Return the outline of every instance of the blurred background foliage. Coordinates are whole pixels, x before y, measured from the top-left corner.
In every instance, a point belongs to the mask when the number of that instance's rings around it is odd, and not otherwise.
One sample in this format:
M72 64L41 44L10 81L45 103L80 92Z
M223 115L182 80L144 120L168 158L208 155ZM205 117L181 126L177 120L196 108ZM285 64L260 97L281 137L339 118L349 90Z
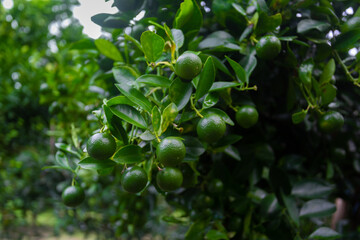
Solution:
M335 77L338 93L334 107L340 108L346 120L346 129L336 136L324 136L314 127L316 121L313 116L308 117L303 125L292 125L291 113L305 104L300 94L288 80L295 66L308 55L314 56L318 69L314 72L319 75L330 53L325 32L318 31L317 27L299 34L297 26L300 20L308 18L331 23L332 34L341 27L344 32L348 31L346 24L353 16L343 11L351 7L355 11L360 4L356 1L332 1L335 15L317 6L317 1L286 1L282 0L260 1L271 8L266 11L281 12L283 19L282 28L288 31L286 35L298 35L301 42L311 41L311 49L303 44L287 44L287 51L280 56L288 61L269 63L260 60L251 78L260 91L233 99L238 103L253 101L259 109L263 124L251 132L237 129L247 141L237 146L242 158L240 163L217 154L200 159L199 171L206 179L219 178L228 186L226 190L230 198L237 199L225 206L222 198L208 196L191 189L176 195L159 196L155 188L151 188L141 196L127 194L119 188L119 175L109 174L100 175L90 171L80 171L81 185L86 189L87 201L76 211L64 207L60 199L60 194L71 178L67 172L41 169L44 165L51 165L56 155L55 141L82 146L88 137L98 126L97 119L90 113L100 106L103 98L117 95L111 71L114 61L99 53L93 41L82 35L82 26L72 16L71 7L79 3L75 0L51 1L35 1L15 0L12 9L0 8L0 224L0 238L19 239L26 237L30 232L18 230L31 226L36 231L36 225L47 224L54 233L81 231L86 234L95 234L100 239L110 239L116 237L143 236L150 232L154 235L166 236L170 239L181 239L189 227L189 222L197 222L193 227L193 232L219 227L220 218L229 231L237 230L244 223L248 208L255 209L254 219L264 225L258 226L259 233L254 239L268 239L259 232L270 234L273 227L282 227L283 233L271 233L279 239L285 239L290 228L282 219L274 225L265 220L286 215L279 211L275 193L268 193L263 190L273 190L269 183L261 178L274 162L278 162L278 173L287 172L293 181L315 177L329 181L319 184L336 189L329 199L340 196L348 201L349 215L343 226L348 239L358 239L360 184L359 126L359 90L347 81L341 69L337 69ZM187 46L193 50L200 49L221 59L225 54L240 61L239 53L223 46L226 41L236 43L246 29L246 22L231 5L231 1L216 0L202 2L201 6L204 22L200 32L201 37ZM124 56L124 31L138 40L150 20L171 25L181 1L148 0L145 5L148 18L138 21L131 21L137 14L141 6L135 11L123 11L115 29L99 20L107 32L106 38L119 46ZM134 46L129 46L130 63L141 70L145 69L141 56ZM210 45L200 42L216 30L226 30L231 36L226 40L214 37ZM346 49L339 52L342 59L352 64L356 73L359 68L359 54L351 57ZM256 11L253 1L239 1L250 14ZM309 234L321 222L305 223L303 231ZM203 226L202 219L207 219L209 215L213 216L211 225ZM248 190L248 179L255 181L256 187ZM248 49L239 43L242 53ZM206 163L209 159L214 163L210 168ZM359 49L359 42L354 42L353 47ZM42 232L34 232L34 236L40 236ZM195 210L189 209L191 201ZM219 46L215 52L210 49ZM225 215L233 211L234 215Z

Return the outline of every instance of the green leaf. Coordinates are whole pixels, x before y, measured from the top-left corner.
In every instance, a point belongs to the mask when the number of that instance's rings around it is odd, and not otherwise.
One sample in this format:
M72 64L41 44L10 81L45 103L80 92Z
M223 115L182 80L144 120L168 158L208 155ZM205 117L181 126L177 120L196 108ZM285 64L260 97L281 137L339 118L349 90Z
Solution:
M195 99L196 101L202 97L206 94L207 94L213 83L215 79L215 69L212 57L208 57L208 58L205 63L201 73L200 72L200 77L199 82L197 85L196 93L195 95Z
M232 3L233 8L239 13L243 16L245 17L247 16L246 13L245 9L242 8L241 5L240 5L236 3Z
M248 37L250 37L248 36L252 33L254 26L252 23L251 25L247 26L240 36L238 41L241 42Z
M246 73L242 66L238 63L226 56L225 56L228 61L233 69L237 77L238 81L240 81L242 83L248 83L247 76L246 78Z
M109 128L111 133L118 139L120 140L121 138L124 143L124 144L128 144L128 137L126 132L124 128L123 127L121 119L113 114L109 106L105 104L103 106L105 115L107 120L107 124Z
M217 103L219 100L219 98L217 94L212 93L208 93L205 97L203 102L203 106L201 106L205 109L210 108L217 104Z
M213 146L216 148L217 148L229 145L234 144L241 140L242 138L242 136L235 134L229 134L225 136L224 136L220 141Z
M319 84L322 85L327 83L330 82L331 79L335 72L335 63L334 59L330 59L324 68L324 69L320 77L320 79Z
M188 154L194 156L201 156L205 151L205 149L203 145L199 139L195 137L185 135L181 137L184 139L184 144L186 148L186 154Z
M138 76L137 72L132 68L127 66L116 66L118 67L114 67L112 71L113 71L113 75L116 81L121 84L124 83L132 85L135 81L135 80Z
M118 104L120 105L115 105L110 107L112 113L121 119L140 128L145 129L147 128L147 124L143 117L142 116L137 110L130 106L122 104Z
M301 64L299 68L299 76L301 81L308 90L310 90L312 85L312 72L314 67L314 63L312 58L311 58L309 59L308 59Z
M60 166L54 165L50 166L46 166L41 168L42 170L51 169L57 169L68 170L73 171L67 167Z
M125 104L130 106L134 106L135 104L129 99L125 96L116 96L118 97L114 97L109 100L105 101L107 100L104 99L103 103L109 107L114 106L112 105Z
M292 122L295 124L299 124L299 123L303 122L307 114L307 111L305 110L300 110L302 111L292 114Z
M246 73L246 77L248 83L251 74L255 68L257 64L257 60L255 56L252 54L243 58L240 63L241 65L245 66L244 69Z
M151 141L157 138L156 137L156 136L152 134L149 130L147 130L144 132L139 136L142 140L147 141Z
M353 29L355 30L351 30L345 33L343 33L338 36L337 37L334 46L335 49L340 50L346 50L353 47L355 43L357 43L360 39L360 29Z
M279 13L276 14L272 16L269 16L265 13L263 12L259 14L259 19L255 30L255 34L257 35L261 35L266 33L275 31L277 27L281 25L282 21L282 15Z
M91 21L105 28L123 28L127 26L128 25L128 21L117 14L113 14L101 13L99 14L97 14L91 17Z
M128 145L121 147L115 154L113 158L115 162L122 164L130 164L142 162L144 160L144 156L143 156L141 147L140 147L137 145Z
M286 207L286 209L290 217L297 227L301 226L300 225L299 213L299 209L297 207L295 198L291 196L286 196L286 195L282 193L281 195L284 203Z
M308 180L303 180L298 182L294 184L292 191L292 195L302 198L307 199L319 198L325 196L329 195L334 189L334 187L323 182L315 179L310 179Z
M229 146L225 148L224 153L238 161L242 160L241 159L240 153L239 152L237 148L231 145L229 145Z
M138 90L131 86L125 83L121 83L123 84L115 84L115 85L120 92L128 98L134 103L146 111L150 113L152 109L152 105L150 101Z
M329 29L331 25L328 23L310 19L304 19L299 22L297 26L297 32L300 34L305 34L309 33L314 30L324 33L325 32Z
M224 31L217 31L213 33L212 33L205 38L204 40L199 43L199 49L211 49L211 51L219 51L223 52L232 51L238 51L241 49L239 45L233 44L234 40L233 36L228 33Z
M337 239L341 238L341 234L335 231L330 228L326 227L320 227L312 233L310 234L309 239L315 239L326 240Z
M161 135L161 113L158 107L156 106L154 106L153 110L152 108L152 113L151 118L152 116L152 121L153 129L155 133L157 136Z
M151 86L158 87L162 87L169 88L171 84L171 82L168 78L161 76L150 74L145 74L147 75L143 75L136 79L137 82L139 83L143 83Z
M190 40L196 36L201 27L203 23L203 17L200 9L196 1L192 0L184 0L181 4L179 9L176 14L174 21L173 26L176 29L181 29L184 34L186 38Z
M214 82L209 91L210 92L212 92L222 90L228 88L236 87L240 85L241 85L241 83L231 82Z
M223 111L219 109L215 108L210 108L208 109L204 109L202 112L203 115L205 116L209 114L216 114L220 116L225 122L226 123L232 126L234 126L234 123L228 115Z
M185 236L185 240L203 240L204 238L204 231L205 229L208 225L208 221L204 220L199 220L195 222L194 222L190 227L188 231L186 232Z
M211 56L215 66L217 69L223 72L231 77L232 77L232 75L223 62L217 57L213 55L207 54L202 54L199 56L204 56L206 57Z
M178 110L177 106L173 103L170 103L164 110L162 114L162 121L161 128L162 132L165 132L170 124L174 121L178 114Z
M309 201L304 204L300 211L300 217L324 217L329 216L335 212L336 208L335 204L332 203L322 199L315 199Z
M183 82L180 78L176 78L172 83L169 89L169 98L172 102L176 104L178 111L179 111L184 108L189 101L192 93L192 84L189 82Z
M165 44L165 42L163 38L155 33L151 31L147 31L143 32L140 38L140 40L146 59L150 62L156 62L161 56L162 55Z
M334 101L335 98L337 94L337 88L333 84L327 83L327 84L321 87L321 105L325 106L329 104Z
M116 61L122 62L124 61L122 56L120 52L113 43L105 39L97 39L96 41L95 39L95 44L99 51L105 56Z
M75 151L72 150L71 145L66 144L62 143L55 143L55 147L64 152L72 154L78 157L80 157L79 153Z
M97 160L90 157L87 157L79 162L78 164L81 168L85 169L94 170L100 170L110 168L115 166L116 164L117 163L113 161L108 159L104 160Z
M227 240L229 239L226 234L227 233L221 232L217 230L211 229L213 230L211 230L205 235L205 239L212 240Z
M176 50L178 50L183 46L185 37L184 36L183 32L179 29L171 29L171 34L172 32L173 39L176 45Z
M67 158L66 154L61 151L57 151L55 155L55 160L56 164L67 169L71 170L71 168L69 164L68 158Z

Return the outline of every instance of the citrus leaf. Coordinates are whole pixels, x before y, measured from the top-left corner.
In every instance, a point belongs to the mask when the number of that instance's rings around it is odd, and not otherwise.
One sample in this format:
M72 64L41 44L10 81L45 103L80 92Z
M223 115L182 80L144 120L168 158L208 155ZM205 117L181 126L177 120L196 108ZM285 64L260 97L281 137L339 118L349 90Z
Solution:
M282 16L280 13L274 14L276 15L268 16L266 13L262 12L259 15L259 17L257 25L255 30L255 34L257 35L261 35L269 32L273 32L277 27L281 25L282 21Z
M152 109L152 105L150 101L138 90L131 86L125 83L121 83L123 84L115 84L115 85L120 92L128 98L134 103L146 111L150 113Z
M212 240L227 240L229 239L226 234L227 233L221 232L217 230L211 229L213 230L211 230L205 235L205 239Z
M149 62L155 62L161 57L165 44L165 42L163 38L155 33L151 31L146 31L144 32L143 32L140 38L141 45L146 58Z
M118 97L114 97L109 100L106 101L104 98L104 104L108 106L109 107L114 106L112 105L125 104L130 106L134 106L134 103L128 98L124 96L116 96Z
M130 106L122 104L118 104L120 105L115 105L110 107L112 113L121 119L140 128L145 129L147 128L147 124L143 117L142 116L137 110Z
M299 213L299 209L297 207L295 198L291 196L287 196L281 192L281 196L285 205L286 209L287 210L290 217L293 221L298 228L300 225Z
M204 109L202 112L202 113L204 116L210 114L216 114L220 116L226 123L232 126L234 126L234 123L228 115L223 111L219 109L215 108L211 108L207 109Z
M226 56L225 56L228 61L233 69L236 75L238 80L243 83L248 83L247 80L246 73L242 66L241 65L230 58Z
M124 61L122 56L120 52L113 43L108 40L104 39L97 39L96 41L95 39L95 44L99 51L105 56L116 61L122 62Z
M302 198L307 199L319 198L325 196L329 195L334 189L334 187L323 182L315 179L310 179L308 180L303 180L298 182L294 184L292 191L292 195Z
M150 74L146 74L148 75L143 75L136 79L137 82L139 83L143 83L151 86L158 87L162 87L169 88L171 84L171 82L168 78L161 76Z
M297 32L300 34L306 34L310 32L311 30L315 30L321 32L325 32L329 29L330 25L329 23L319 21L310 19L304 19L299 22L297 26Z
M217 91L228 88L236 87L240 85L241 85L241 83L231 82L214 82L209 91L212 92Z
M91 17L91 21L105 28L123 28L127 26L128 25L128 21L120 17L122 16L115 14L99 13L101 14L97 14Z
M117 66L112 69L113 75L116 81L121 84L124 83L126 83L132 85L137 77L138 77L138 73L132 68L128 66Z
M358 42L360 39L360 29L353 29L355 30L351 30L345 33L339 34L341 35L337 36L334 46L335 49L342 50L346 50L354 46L354 44Z
M240 5L236 3L232 3L233 8L239 13L243 16L246 17L246 13L245 9L243 9Z
M80 157L79 153L75 151L74 152L71 148L71 145L66 144L62 143L55 143L55 147L64 152L66 152L74 155L78 157Z
M339 233L330 228L326 227L320 227L312 233L310 234L309 239L316 239L325 240L338 239L342 236Z
M181 4L179 9L176 14L173 24L174 29L181 29L184 34L186 37L186 39L190 39L190 40L196 36L201 27L203 23L203 17L200 9L196 1L192 0L184 0Z
M140 147L137 145L128 145L121 147L115 154L113 158L115 162L122 164L130 164L142 162L144 160L141 147Z
M212 57L208 57L200 74L200 78L198 83L197 86L195 97L195 100L197 100L204 96L208 92L212 85L215 79L215 69Z
M120 118L113 114L109 106L105 104L104 103L103 107L105 115L107 120L107 124L112 135L114 135L118 140L123 139L121 140L125 143L123 144L128 144L128 137L126 132L122 125L122 122Z
M237 148L231 145L229 145L229 146L225 148L224 153L238 161L242 160L241 159L241 157Z
M301 64L299 68L299 76L301 81L308 90L310 90L312 85L312 72L314 67L314 63L312 58L311 58L309 59L308 59Z
M335 63L334 59L330 59L324 68L324 69L320 77L320 79L319 84L322 85L327 83L330 82L331 79L335 72Z
M300 217L324 217L329 216L335 212L336 208L335 204L332 203L322 199L315 199L309 201L304 204L300 211Z
M192 93L192 84L187 82L183 82L180 78L176 78L172 83L169 89L169 98L172 102L176 104L178 111L179 111L184 108L189 101Z
M176 46L176 50L178 50L183 46L185 37L184 36L183 32L179 29L171 29L171 31L173 38L174 41Z
M212 93L208 93L205 97L203 101L203 106L201 106L205 109L210 108L217 104L217 103L219 100L219 98L217 94Z
M152 108L152 116L151 114L152 120L153 129L155 133L155 134L159 135L157 136L161 135L161 113L158 107L157 106L154 106L153 110Z
M116 164L117 163L113 161L108 159L104 160L97 160L91 157L87 157L79 162L78 165L83 168L85 169L94 170L99 170L114 167Z
M300 110L302 111L292 114L292 121L294 124L298 124L304 121L305 118L307 114L307 111L304 110Z
M184 142L184 144L186 148L186 154L188 154L194 156L198 156L202 155L205 151L205 149L203 145L199 139L191 136L183 136Z
M331 103L335 98L337 94L337 89L333 84L327 83L327 84L321 87L321 94L320 92L321 98L321 105L325 105L325 106Z
M173 103L170 103L164 110L162 114L162 118L161 129L162 132L165 132L169 125L174 121L178 114L178 110L177 106Z
M55 160L56 164L62 167L69 169L71 169L70 165L69 164L68 159L66 155L66 154L61 151L57 151L55 155Z

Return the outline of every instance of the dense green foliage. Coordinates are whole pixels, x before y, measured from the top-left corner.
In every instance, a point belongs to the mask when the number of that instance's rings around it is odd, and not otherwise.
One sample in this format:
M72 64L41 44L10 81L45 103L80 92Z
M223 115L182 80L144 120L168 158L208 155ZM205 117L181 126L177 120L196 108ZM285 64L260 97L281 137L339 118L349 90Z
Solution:
M5 137L1 146L0 165L12 171L0 171L2 178L26 179L16 174L24 169L20 162L35 164L33 159L47 143L44 128L56 145L55 159L46 163L45 178L54 178L46 184L56 204L53 208L66 213L65 225L77 228L81 222L85 232L101 229L101 236L107 239L161 235L169 239L338 239L358 239L360 235L356 228L359 218L357 207L360 165L359 142L359 108L360 28L360 7L356 0L350 1L325 0L317 1L262 0L242 1L233 0L183 1L148 0L142 1L115 0L114 5L120 11L115 14L97 14L91 20L100 25L107 34L96 40L83 39L73 24L59 36L42 36L25 51L22 42L25 38L6 21L2 27L0 48L9 51L5 56L22 56L11 61L0 58L9 67L1 68L1 110L0 121L9 127L1 130ZM70 185L81 186L86 196L83 204L75 209L59 205L62 191ZM2 181L5 187L0 203L6 207L0 218L17 209L35 209L25 206L21 208L11 196L26 202L25 198L6 182ZM341 221L331 230L329 222L336 209L334 202L338 197L347 202L347 222ZM176 148L184 144L186 153L179 149L179 159L168 161L161 154L167 139L177 140ZM104 145L102 139L91 140L93 136L105 135L109 138L111 133L117 144L112 142L104 157L93 154L92 144ZM26 11L16 14L17 4L12 10L12 17L20 23L21 14L32 13L33 8L49 9L50 4L39 6L30 4ZM39 14L37 23L47 27L52 20ZM21 154L33 154L13 157L28 142L34 147ZM46 51L49 39L54 39L58 49L54 52ZM29 117L24 109L30 109L37 119L25 124ZM7 37L11 31L22 41L14 41ZM33 66L29 56L42 60ZM31 85L17 80L37 79ZM183 62L182 56L191 56L190 64ZM143 9L145 15L142 19L135 18ZM23 104L26 97L33 106ZM42 68L33 67L42 62ZM29 86L35 89L24 92ZM52 18L58 15L51 11ZM358 54L349 54L350 49ZM33 174L28 179L37 179ZM48 191L41 187L37 191ZM176 154L170 150L167 155Z

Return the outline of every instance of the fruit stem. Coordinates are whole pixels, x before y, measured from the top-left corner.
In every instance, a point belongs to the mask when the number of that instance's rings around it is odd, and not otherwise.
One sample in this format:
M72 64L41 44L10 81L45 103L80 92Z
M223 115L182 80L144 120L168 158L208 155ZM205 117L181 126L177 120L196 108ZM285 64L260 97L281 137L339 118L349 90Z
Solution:
M71 185L74 186L75 186L75 175L72 180L72 181Z
M153 68L159 67L160 65L164 65L170 68L171 71L175 72L175 70L172 64L166 61L162 61L164 62L159 62L154 65Z
M194 98L194 97L193 95L190 99L191 106L196 113L199 117L203 118L203 116L196 108L194 104L194 100L193 102Z
M355 86L360 87L359 79L354 79L350 72L349 71L347 67L343 62L340 57L337 51L335 50L334 49L333 54L340 65L343 69L345 73L348 78Z

